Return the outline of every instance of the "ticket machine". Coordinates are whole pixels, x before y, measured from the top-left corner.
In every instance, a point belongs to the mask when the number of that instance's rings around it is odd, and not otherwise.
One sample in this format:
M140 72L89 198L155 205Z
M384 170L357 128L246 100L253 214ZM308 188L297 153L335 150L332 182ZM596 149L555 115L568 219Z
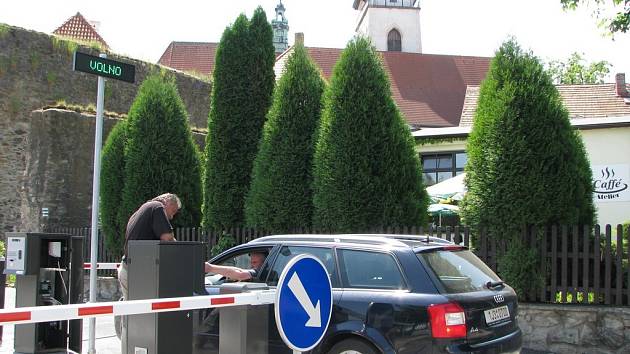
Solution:
M54 233L21 233L7 233L6 258L6 267L3 273L16 275L16 307L47 306L83 303L83 237ZM16 353L66 353L70 350L81 353L82 329L81 320L68 320L28 324L15 325L14 349Z

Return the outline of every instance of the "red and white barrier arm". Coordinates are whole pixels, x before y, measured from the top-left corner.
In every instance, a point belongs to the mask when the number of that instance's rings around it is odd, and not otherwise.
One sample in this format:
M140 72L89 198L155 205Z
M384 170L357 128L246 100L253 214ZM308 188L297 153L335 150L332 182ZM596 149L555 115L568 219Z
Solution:
M119 268L120 264L121 263L97 263L97 269L111 269L115 270ZM84 263L84 269L87 270L91 268L91 264L89 263Z
M214 295L173 298L137 300L80 304L27 307L0 310L0 325L57 321L88 318L92 317L142 314L221 307L248 305L261 305L274 303L276 290L263 290L227 295Z

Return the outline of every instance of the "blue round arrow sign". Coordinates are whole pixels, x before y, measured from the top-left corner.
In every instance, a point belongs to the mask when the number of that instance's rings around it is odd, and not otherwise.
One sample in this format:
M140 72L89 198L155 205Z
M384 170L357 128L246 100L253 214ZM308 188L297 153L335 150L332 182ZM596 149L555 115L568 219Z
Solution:
M315 347L322 339L328 327L331 318L332 306L332 289L330 280L325 267L319 259L309 254L302 254L291 259L285 267L280 276L276 294L275 313L276 324L283 340L291 349L299 351L307 351Z

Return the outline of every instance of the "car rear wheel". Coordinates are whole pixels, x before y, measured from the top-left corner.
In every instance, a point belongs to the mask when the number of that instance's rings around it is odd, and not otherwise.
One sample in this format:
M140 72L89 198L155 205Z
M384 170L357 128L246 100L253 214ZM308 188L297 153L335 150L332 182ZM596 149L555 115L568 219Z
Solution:
M354 339L346 339L334 345L328 353L329 354L376 354L378 353L372 346L365 342L360 340Z

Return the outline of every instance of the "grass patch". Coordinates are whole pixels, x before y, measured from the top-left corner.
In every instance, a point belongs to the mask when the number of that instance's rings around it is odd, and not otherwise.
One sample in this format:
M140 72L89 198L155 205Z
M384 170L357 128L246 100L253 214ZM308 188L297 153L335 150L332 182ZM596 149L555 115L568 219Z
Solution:
M211 75L207 75L194 70L192 71L184 71L185 75L186 74L202 81L210 83L212 78L212 76Z
M73 111L77 113L84 113L96 115L96 108L93 103L86 106L75 104L70 104L62 100L60 100L42 107L43 110L52 109L59 109ZM104 111L104 116L120 119L125 119L128 115L115 112L108 111Z
M191 125L191 130L192 132L204 134L208 134L208 129L206 128L192 127Z
M563 292L556 292L555 303L561 304L564 303L583 303L581 304L588 303L590 304L595 302L594 292L587 292L586 302L585 299L584 292L577 292L575 302L573 298L573 294L569 293L566 294L566 301L563 301Z
M0 23L0 38L2 38L7 34L8 34L11 29L11 26L8 25L3 23Z
M70 56L72 56L79 46L79 43L78 43L74 41L62 38L55 36L51 37L52 41L53 49L57 51L63 52Z
M107 48L101 43L96 41L91 41L85 44L89 47L94 50L100 52L107 52Z

